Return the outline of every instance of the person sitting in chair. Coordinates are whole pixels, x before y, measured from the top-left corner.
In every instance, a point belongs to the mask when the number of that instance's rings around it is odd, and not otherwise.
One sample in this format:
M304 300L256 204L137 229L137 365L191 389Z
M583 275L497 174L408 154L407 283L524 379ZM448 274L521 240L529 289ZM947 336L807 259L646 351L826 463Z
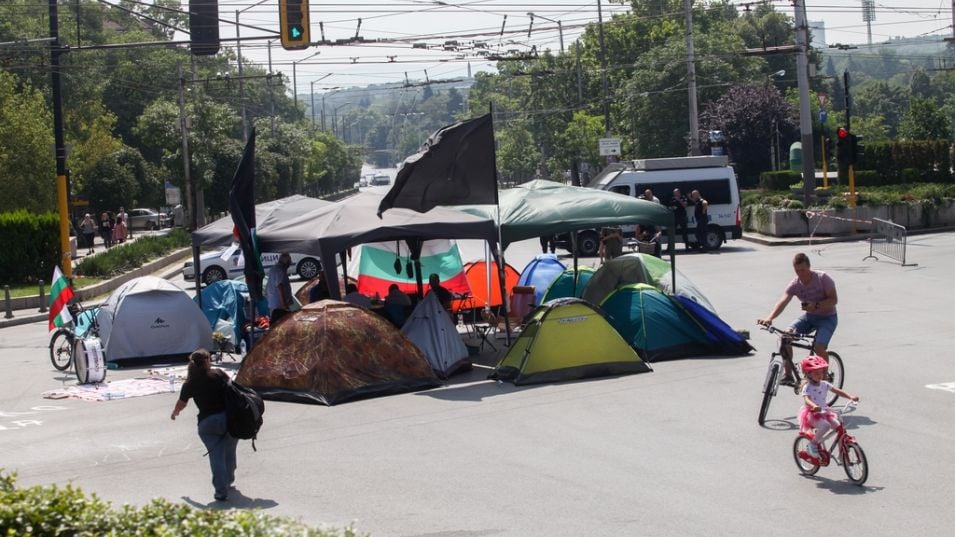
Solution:
M437 293L437 297L443 308L450 312L451 308L451 304L454 298L451 292L442 286L438 274L432 273L429 277L430 292Z
M384 300L384 311L389 320L396 326L400 328L404 323L407 318L408 312L412 305L410 297L406 294L402 292L397 284L390 284L389 291Z

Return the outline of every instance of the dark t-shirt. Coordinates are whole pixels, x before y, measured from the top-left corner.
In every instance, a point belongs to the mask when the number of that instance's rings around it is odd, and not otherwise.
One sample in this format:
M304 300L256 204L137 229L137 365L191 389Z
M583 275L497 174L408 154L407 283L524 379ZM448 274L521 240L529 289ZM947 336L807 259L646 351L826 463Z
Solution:
M442 306L446 308L449 308L454 298L452 293L442 286L439 285L431 290L436 293L437 293L437 297Z
M202 421L205 417L225 411L225 387L230 377L223 371L219 369L210 369L207 376L199 376L188 379L182 386L179 399L185 401L193 398L198 409L198 421Z
M677 223L687 223L686 200L682 195L680 198L672 197L670 203L670 208L674 211L675 217Z

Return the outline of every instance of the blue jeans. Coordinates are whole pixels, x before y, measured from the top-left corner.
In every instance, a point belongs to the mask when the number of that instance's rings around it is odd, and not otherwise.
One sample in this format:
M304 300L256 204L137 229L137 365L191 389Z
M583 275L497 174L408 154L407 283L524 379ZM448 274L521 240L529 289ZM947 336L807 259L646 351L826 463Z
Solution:
M230 486L234 480L236 464L236 449L238 440L229 435L227 431L225 411L207 417L198 423L198 434L208 451L209 460L212 473L212 480L216 496L226 496Z
M838 318L836 314L827 316L817 315L809 313L803 313L800 317L796 319L790 327L795 333L804 334L808 334L815 330L815 341L816 343L827 347L833 335L838 323Z

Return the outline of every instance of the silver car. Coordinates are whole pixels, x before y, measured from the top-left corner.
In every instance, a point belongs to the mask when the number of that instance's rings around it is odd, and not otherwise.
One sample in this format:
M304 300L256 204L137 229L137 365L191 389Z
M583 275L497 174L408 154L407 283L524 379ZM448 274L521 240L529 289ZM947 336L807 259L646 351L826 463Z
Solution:
M155 230L163 227L167 227L168 218L164 213L160 213L148 208L135 208L128 211L128 224L131 229L142 229Z

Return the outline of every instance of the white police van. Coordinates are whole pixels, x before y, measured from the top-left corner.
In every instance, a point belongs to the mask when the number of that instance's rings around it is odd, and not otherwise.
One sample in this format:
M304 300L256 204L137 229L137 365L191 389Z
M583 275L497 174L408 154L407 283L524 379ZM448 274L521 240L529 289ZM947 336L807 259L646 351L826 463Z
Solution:
M663 205L669 206L674 188L679 188L683 196L689 200L691 191L697 190L708 203L709 220L705 237L708 249L717 250L725 241L739 239L742 235L740 198L736 175L726 156L696 156L687 157L643 159L609 165L588 183L588 187L611 191L633 197L642 197L646 189L650 189ZM586 230L578 232L578 254L588 256L596 255L599 245L599 230ZM687 208L689 243L696 243L695 232L694 205L688 203ZM635 226L624 226L624 236L634 236ZM678 233L676 239L682 242L682 236Z

